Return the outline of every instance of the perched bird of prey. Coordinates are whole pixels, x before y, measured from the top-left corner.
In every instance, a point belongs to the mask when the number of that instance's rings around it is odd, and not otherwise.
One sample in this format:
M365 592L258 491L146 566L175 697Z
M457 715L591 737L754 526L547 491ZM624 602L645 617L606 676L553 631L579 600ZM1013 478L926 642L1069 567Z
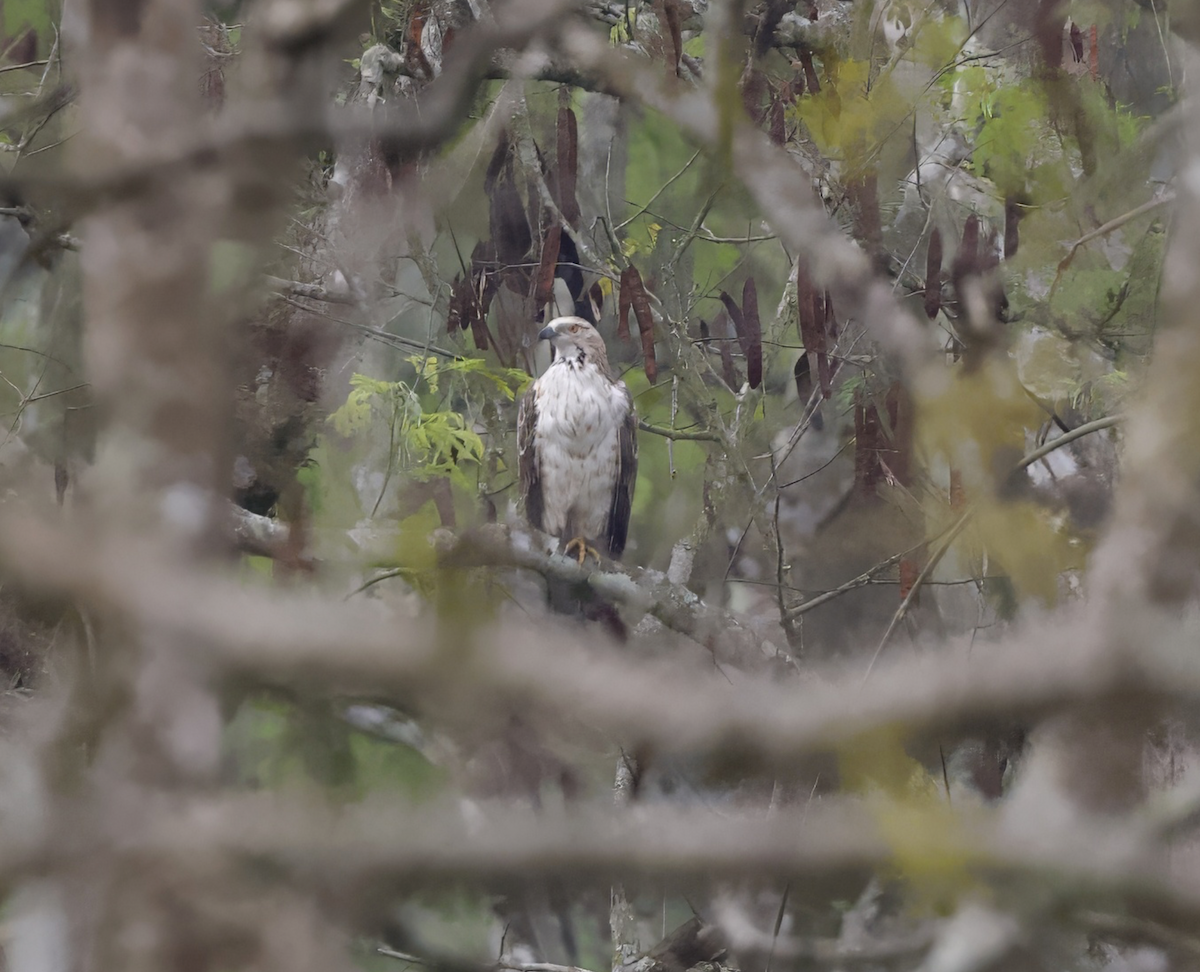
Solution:
M626 543L637 467L636 416L628 389L610 370L604 341L595 328L582 318L569 316L552 320L539 334L539 339L550 341L555 353L549 369L529 387L520 404L518 438L521 490L528 519L533 526L562 540L565 553L575 552L581 565L595 546L613 558L620 557Z

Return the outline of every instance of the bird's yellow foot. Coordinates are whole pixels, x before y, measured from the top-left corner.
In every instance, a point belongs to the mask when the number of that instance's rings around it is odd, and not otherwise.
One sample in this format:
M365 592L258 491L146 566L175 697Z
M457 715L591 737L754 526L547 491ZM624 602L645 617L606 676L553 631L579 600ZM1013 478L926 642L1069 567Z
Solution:
M598 563L602 562L600 553L586 542L585 538L581 537L576 537L568 542L564 548L564 554L570 556L574 550L574 555L580 567L582 567L589 555Z

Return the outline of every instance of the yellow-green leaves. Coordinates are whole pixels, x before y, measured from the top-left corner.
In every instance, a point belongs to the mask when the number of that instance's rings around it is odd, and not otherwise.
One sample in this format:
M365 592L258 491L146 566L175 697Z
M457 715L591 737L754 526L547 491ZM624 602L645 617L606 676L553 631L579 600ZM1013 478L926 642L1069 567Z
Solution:
M1044 415L1022 388L1011 360L1006 357L988 357L973 373L959 372L931 393L918 396L919 436L926 453L943 455L951 464L961 468L979 470L981 475L990 476L998 459L1014 462L1024 451L1026 429L1039 427Z
M1068 569L1082 567L1082 549L1072 545L1069 537L1048 509L1032 502L1008 500L1003 502L985 500L980 502L975 511L972 530L967 536L969 541L973 535L988 556L1012 581L1018 591L1036 597L1049 605L1058 595L1060 575Z
M1078 566L1081 552L1051 509L1007 494L1009 474L1026 450L1026 432L1040 427L1045 416L1021 385L1010 357L990 356L975 371L951 377L940 391L918 397L918 434L927 457L943 459L950 468L960 471L968 496L974 501L972 526L960 542L966 545L971 562L979 563L985 554L1019 590L1048 602L1056 597L1060 572Z
M394 385L373 379L357 373L350 378L351 390L344 405L337 410L330 416L329 421L342 436L351 437L363 432L369 425L372 417L372 399L376 396L385 398L391 397L396 389Z
M976 172L991 179L1003 195L1019 194L1027 190L1027 180L1036 179L1038 168L1061 159L1061 148L1049 125L1049 106L1042 84L1029 78L1020 84L1007 86L993 92L984 105L984 123L977 140L972 164Z
M491 394L498 392L511 402L524 390L531 380L530 376L520 369L490 366L483 358L460 358L449 360L428 357L412 356L407 359L417 370L420 381L424 381L431 392L438 393L440 379L460 379L468 392L473 390Z
M440 475L455 478L463 477L460 463L464 460L479 463L483 456L483 443L478 434L466 427L463 417L458 412L441 411L425 413L405 430L407 450L417 466L414 472L420 479Z
M915 58L922 63L932 68L939 69L950 63L959 54L968 35L966 23L962 18L956 17L927 18L920 22L915 32L911 50Z
M861 735L840 749L839 756L839 773L846 791L864 795L876 793L898 801L928 796L935 792L935 784L922 765L906 753L904 746L904 733L897 727L884 727L873 732Z
M896 867L925 905L939 909L975 883L970 870L971 858L962 832L963 816L948 804L943 782L906 751L903 726L885 726L851 740L839 749L839 770L845 789L862 796L881 836L891 852Z
M642 223L640 229L645 235L645 239L639 239L640 234L635 231L631 231L622 242L622 253L627 260L639 253L647 253L652 252L657 244L658 236L662 228L661 223L651 221ZM611 288L611 281L606 281L609 287ZM607 278L601 278L603 282Z
M462 462L478 463L482 460L484 448L480 436L468 426L460 413L446 410L424 411L414 389L404 382L386 382L356 373L351 379L351 390L344 405L331 415L329 421L342 436L351 437L364 433L378 420L386 423L394 457L415 477L422 480L441 475L469 486ZM428 368L427 362L418 369L422 373ZM431 376L423 374L426 381Z
M896 132L912 106L887 77L868 87L870 65L867 61L847 60L826 65L829 81L819 93L796 101L795 111L822 152L844 161L853 167L862 164L878 146Z

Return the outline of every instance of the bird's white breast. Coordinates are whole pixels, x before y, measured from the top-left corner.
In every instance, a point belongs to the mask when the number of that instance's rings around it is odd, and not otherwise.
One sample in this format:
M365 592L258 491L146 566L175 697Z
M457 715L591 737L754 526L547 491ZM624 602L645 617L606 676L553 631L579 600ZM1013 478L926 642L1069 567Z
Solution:
M591 539L599 538L605 529L619 464L619 432L630 406L623 384L612 382L591 364L558 360L540 378L535 386L538 420L536 434L544 501L544 530L560 537L567 525L568 515L574 510L574 530Z

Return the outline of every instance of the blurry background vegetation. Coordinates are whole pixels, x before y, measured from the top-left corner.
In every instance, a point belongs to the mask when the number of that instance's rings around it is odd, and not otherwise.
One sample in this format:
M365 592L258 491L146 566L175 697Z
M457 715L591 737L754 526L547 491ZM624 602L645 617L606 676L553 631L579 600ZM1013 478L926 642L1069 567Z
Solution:
M600 0L256 0L215 7L170 0L4 0L0 22L0 562L0 670L7 679L0 750L0 868L6 879L1 940L10 969L348 967L518 970L860 967L960 972L998 968L1191 969L1200 954L1194 720L1200 691L1194 611L1200 530L1197 133L1185 86L1196 30L1190 9L1136 0L659 0L625 6ZM639 410L641 464L624 562L582 570L551 554L522 522L515 459L516 402L549 353L535 341L543 321L572 312L594 318ZM605 626L548 612L545 579L569 579L620 614Z

